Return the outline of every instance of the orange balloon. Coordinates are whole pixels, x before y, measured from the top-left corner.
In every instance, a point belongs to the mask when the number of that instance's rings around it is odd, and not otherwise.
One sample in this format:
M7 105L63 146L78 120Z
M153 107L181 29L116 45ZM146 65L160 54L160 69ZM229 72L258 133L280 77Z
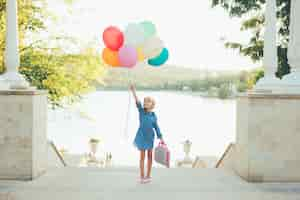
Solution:
M118 57L118 53L117 51L113 51L108 48L104 48L102 53L102 57L105 63L113 67L117 67L120 66L119 58Z

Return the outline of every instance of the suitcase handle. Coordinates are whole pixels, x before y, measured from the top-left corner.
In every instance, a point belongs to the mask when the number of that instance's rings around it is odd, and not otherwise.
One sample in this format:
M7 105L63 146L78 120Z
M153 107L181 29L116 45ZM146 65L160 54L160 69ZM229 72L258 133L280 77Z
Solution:
M159 146L167 146L165 142L161 141L159 142Z

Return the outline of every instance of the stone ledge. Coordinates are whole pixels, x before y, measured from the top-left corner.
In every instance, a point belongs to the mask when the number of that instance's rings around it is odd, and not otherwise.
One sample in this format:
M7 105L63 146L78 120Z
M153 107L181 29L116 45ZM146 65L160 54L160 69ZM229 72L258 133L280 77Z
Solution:
M244 93L240 93L236 96L239 98L243 98L260 99L293 99L300 99L300 91L299 94L275 93L270 92L272 91L259 92L249 91L251 92Z
M0 200L15 200L14 196L13 196L12 192L5 192L0 190Z
M48 91L46 90L41 90L29 89L27 90L0 90L0 95L24 95L22 96L27 95L29 96L34 95L44 95L48 94Z

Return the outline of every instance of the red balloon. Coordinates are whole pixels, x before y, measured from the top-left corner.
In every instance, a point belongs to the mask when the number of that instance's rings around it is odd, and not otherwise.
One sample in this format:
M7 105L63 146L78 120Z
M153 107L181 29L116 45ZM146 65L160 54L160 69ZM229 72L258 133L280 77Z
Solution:
M106 47L114 51L118 51L121 46L122 48L122 46L124 42L124 35L117 27L111 26L107 28L106 28L103 33L103 40Z

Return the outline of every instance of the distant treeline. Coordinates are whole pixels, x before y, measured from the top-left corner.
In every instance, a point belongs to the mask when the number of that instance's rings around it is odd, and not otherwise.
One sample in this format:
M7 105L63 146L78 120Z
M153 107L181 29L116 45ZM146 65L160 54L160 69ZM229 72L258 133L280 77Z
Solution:
M251 89L258 79L263 75L263 71L260 69L256 70L249 71L231 72L209 72L201 73L197 75L186 76L183 78L179 78L178 71L172 74L172 70L168 72L168 76L163 73L157 76L162 78L157 78L147 77L140 74L132 74L132 77L139 77L137 78L132 78L133 82L139 90L161 90L184 91L197 92L200 94L210 97L214 97L225 98L234 96L238 92L244 92L248 89ZM126 79L118 79L112 75L110 75L108 83L104 86L97 88L103 90L127 90L129 81ZM119 73L117 77L121 77Z

